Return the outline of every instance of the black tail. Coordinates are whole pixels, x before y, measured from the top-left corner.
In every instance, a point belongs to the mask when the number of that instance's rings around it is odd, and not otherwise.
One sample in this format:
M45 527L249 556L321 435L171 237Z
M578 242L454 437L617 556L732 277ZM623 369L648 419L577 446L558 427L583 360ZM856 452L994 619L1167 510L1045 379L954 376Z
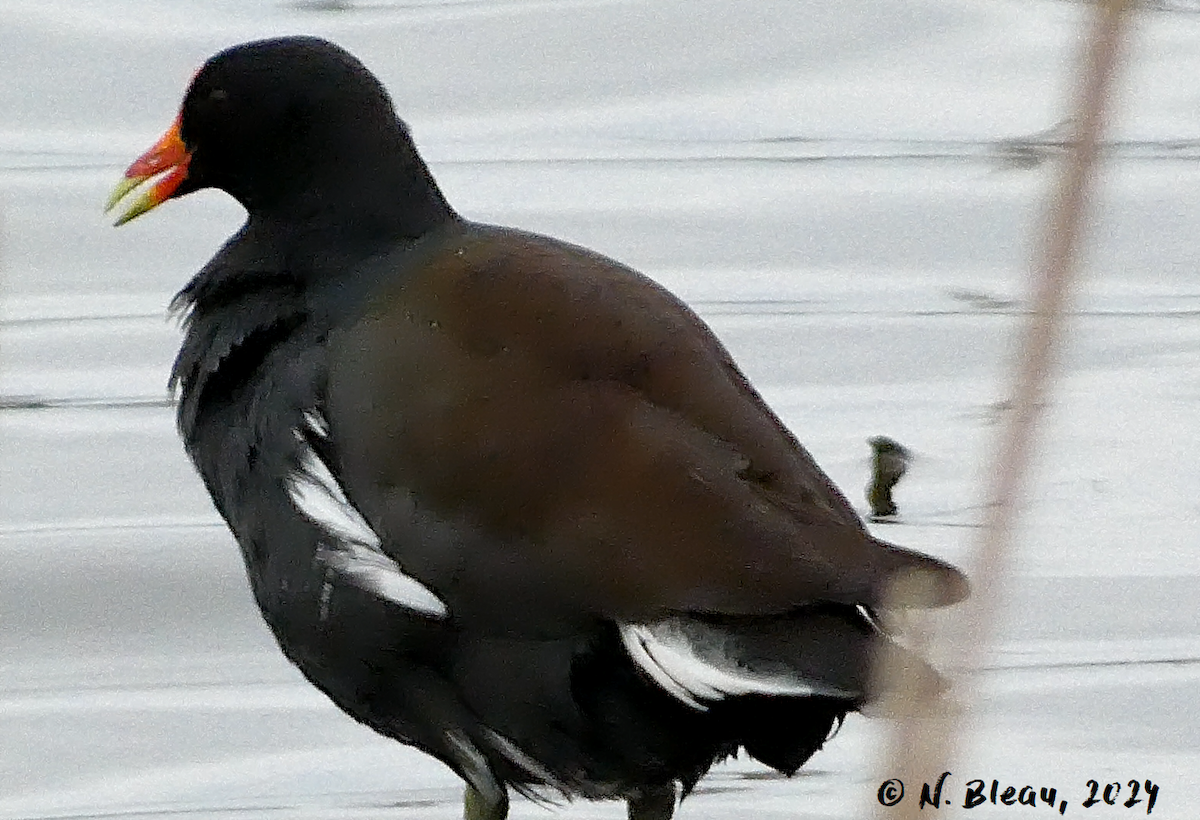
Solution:
M900 646L879 629L867 609L839 604L821 604L797 609L783 615L759 616L680 615L650 625L625 628L624 640L640 670L661 689L697 711L696 717L727 745L744 748L755 759L788 775L793 774L824 744L848 713L877 698L872 686L876 664L886 655L888 664L903 666L907 679L925 687L940 688L940 675L919 657Z
M795 774L836 732L848 712L856 708L854 703L844 699L820 696L798 698L792 697L746 696L727 702L717 711L740 746L754 759L789 777Z

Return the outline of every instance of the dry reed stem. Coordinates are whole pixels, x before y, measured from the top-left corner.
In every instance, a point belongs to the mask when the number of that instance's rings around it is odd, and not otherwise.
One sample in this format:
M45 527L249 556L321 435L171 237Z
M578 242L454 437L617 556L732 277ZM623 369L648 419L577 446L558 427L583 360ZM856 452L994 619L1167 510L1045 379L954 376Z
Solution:
M1031 309L1014 367L1012 401L1003 421L979 539L970 572L974 592L943 630L934 630L932 616L917 620L915 631L905 642L941 658L950 658L959 675L950 696L932 697L896 684L897 670L879 669L884 692L897 692L884 709L895 716L878 777L872 784L871 801L879 820L915 820L922 815L920 800L923 783L933 787L942 773L951 769L977 688L976 673L990 651L1012 558L1014 528L1025 492L1040 420L1049 395L1056 355L1064 332L1064 314L1076 275L1078 252L1089 198L1095 179L1111 90L1121 52L1132 0L1100 0L1095 3L1091 28L1082 55L1072 120L1076 128L1052 196L1033 273ZM876 790L888 779L898 779L905 785L905 797L892 807L884 806ZM910 581L894 591L894 606L918 604L924 592ZM942 807L950 807L948 794L942 794Z

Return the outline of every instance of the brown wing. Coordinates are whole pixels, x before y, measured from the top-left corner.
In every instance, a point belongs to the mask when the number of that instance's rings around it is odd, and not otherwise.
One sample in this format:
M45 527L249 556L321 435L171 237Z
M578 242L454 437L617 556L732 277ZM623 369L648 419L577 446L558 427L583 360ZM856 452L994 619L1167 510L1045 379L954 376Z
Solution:
M883 582L898 569L923 566L937 575L942 604L963 597L965 586L960 574L940 562L871 539L848 503L758 396L705 325L683 304L641 275L604 257L544 237L467 225L445 237L376 299L367 317L333 339L329 414L352 495L408 568L429 580L455 609L455 589L566 598L587 612L636 620L678 610L747 613L778 611L811 601L877 602Z

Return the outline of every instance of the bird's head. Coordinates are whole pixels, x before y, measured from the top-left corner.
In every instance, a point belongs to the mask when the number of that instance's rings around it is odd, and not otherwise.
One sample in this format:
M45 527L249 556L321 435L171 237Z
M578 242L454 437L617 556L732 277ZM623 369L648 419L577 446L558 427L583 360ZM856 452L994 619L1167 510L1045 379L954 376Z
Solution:
M412 172L424 169L383 85L352 55L332 43L312 37L288 37L241 44L214 55L198 70L187 90L178 117L160 140L130 165L107 203L110 211L146 182L154 182L122 211L115 224L121 225L169 200L206 187L226 191L251 212L321 207L322 202L337 199L367 180L396 177L394 166L410 163L407 176L418 184L433 183L425 174Z

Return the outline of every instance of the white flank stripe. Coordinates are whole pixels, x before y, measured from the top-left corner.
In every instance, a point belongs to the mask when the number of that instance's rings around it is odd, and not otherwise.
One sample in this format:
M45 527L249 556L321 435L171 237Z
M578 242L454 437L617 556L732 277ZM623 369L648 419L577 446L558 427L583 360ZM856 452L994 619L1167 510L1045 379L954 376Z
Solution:
M819 695L848 697L852 694L788 675L787 669L779 669L773 674L751 668L721 649L736 642L728 632L692 621L687 631L680 627L681 619L670 619L650 624L621 624L620 631L625 647L633 661L667 692L688 706L703 711L707 709L705 702L717 702L727 697L753 694L794 697Z
M456 754L455 761L462 767L461 776L480 793L486 803L493 805L501 805L506 796L504 788L497 782L485 757L461 731L451 730L445 733L446 740Z
M872 630L881 634L887 634L877 619L866 606L860 604L855 607L858 613Z
M408 609L442 619L448 615L448 610L444 602L426 586L416 579L404 573L396 562L382 553L357 544L352 544L339 548L323 548L318 551L318 560L360 588Z
M294 503L307 518L341 542L361 545L375 549L380 545L380 539L358 511L349 501L327 466L310 446L302 444L300 469L289 476L289 493Z
M495 747L512 763L545 785L560 788L564 787L554 773L523 751L507 738L490 728L483 729Z
M288 494L300 512L329 535L332 542L319 548L316 558L325 566L356 586L408 609L439 618L447 616L448 610L444 602L420 581L404 573L400 566L380 549L381 540L348 498L328 467L309 444L300 430L295 433L301 447L300 469L288 476ZM328 425L315 413L305 413L305 421L311 432L322 437L328 436ZM329 592L324 591L322 605L327 608Z
M320 438L327 439L329 435L329 428L327 420L321 414L310 410L303 413L303 419L308 429Z

